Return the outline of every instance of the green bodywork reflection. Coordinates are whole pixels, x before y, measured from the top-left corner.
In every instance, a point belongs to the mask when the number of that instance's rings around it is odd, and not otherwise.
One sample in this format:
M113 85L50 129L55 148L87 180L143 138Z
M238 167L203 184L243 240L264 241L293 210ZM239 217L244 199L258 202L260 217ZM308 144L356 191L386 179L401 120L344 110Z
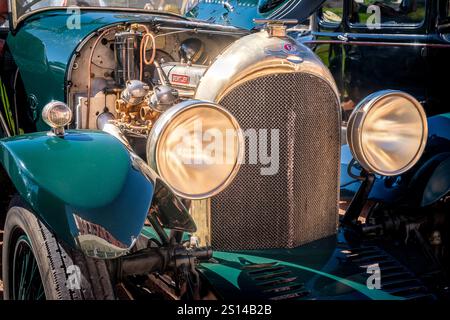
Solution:
M220 261L220 264L208 263L202 264L202 267L221 276L238 289L241 290L239 283L239 279L243 270L236 268L227 266L226 263L236 263L241 264L244 259L247 263L258 264L274 264L294 268L327 278L349 287L373 300L403 300L403 297L394 296L381 290L373 290L362 284L325 272L302 265L298 263L292 263L274 259L270 259L259 256L238 253L224 252L215 252L214 257Z
M261 300L276 299L284 295L298 299L319 300L365 300L369 299L382 300L402 300L402 297L392 295L382 290L372 290L367 287L367 282L372 273L367 273L367 267L349 261L346 255L350 248L359 247L358 243L348 243L344 233L339 231L337 235L311 242L295 248L281 248L238 251L233 252L215 251L214 256L215 261L200 264L199 269L204 277L214 284L218 295L224 299L254 299ZM383 284L383 276L381 272L381 284Z
M0 161L19 194L39 217L61 239L73 247L77 245L75 238L80 234L75 221L76 216L89 224L100 237L108 237L119 248L129 248L140 234L153 198L154 182L141 172L139 167L132 162L130 154L121 142L107 133L96 131L79 131L71 130L63 137L56 137L43 132L24 135L0 140Z
M64 138L49 136L45 133L36 133L24 135L3 140L0 147L6 169L14 162L18 170L16 173L21 177L11 177L15 180L26 178L29 186L37 182L39 187L50 191L73 206L86 209L104 206L109 203L121 192L130 164L130 159L124 147L118 143L111 143L111 137L104 133L72 133Z

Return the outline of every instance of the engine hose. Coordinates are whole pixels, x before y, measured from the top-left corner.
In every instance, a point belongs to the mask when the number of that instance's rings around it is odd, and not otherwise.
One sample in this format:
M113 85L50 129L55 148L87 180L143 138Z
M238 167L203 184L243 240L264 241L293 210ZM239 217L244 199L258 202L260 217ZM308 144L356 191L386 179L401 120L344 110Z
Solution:
M155 37L148 27L144 25L138 24L137 26L143 29L144 29L145 33L142 39L140 47L140 79L142 82L143 76L143 65L151 65L153 62L155 58L156 54L156 42ZM149 38L152 42L152 54L149 60L147 60L146 55L146 49L148 44Z

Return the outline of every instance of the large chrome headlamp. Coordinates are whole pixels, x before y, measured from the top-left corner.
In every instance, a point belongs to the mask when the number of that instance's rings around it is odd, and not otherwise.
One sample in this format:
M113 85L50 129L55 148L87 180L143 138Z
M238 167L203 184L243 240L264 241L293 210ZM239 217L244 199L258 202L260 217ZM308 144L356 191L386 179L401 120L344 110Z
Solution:
M410 169L420 158L425 148L428 132L426 115L420 103L410 95L399 91L382 91L370 95L357 106L350 117L347 129L347 139L354 158L359 162L362 167L368 171L387 176L398 175Z
M237 173L239 169L243 155L244 145L243 135L236 120L228 111L216 104L204 101L190 100L178 104L172 107L160 116L151 130L147 144L147 154L148 162L174 191L180 196L187 199L202 199L212 197L229 185Z

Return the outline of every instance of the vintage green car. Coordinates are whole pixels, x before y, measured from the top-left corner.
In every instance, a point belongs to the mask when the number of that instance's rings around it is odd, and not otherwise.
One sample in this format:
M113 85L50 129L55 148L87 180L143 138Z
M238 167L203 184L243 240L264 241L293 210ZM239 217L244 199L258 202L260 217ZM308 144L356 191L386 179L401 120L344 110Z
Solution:
M152 7L151 2L111 0L93 1L11 0L10 25L3 54L1 132L4 138L0 140L0 229L4 230L1 265L5 299L125 299L146 298L177 299L386 299L433 298L433 294L400 261L378 245L354 237L351 228L339 227L339 187L341 144L341 111L339 95L331 73L311 50L286 35L286 25L296 21L264 20L255 21L261 28L251 31L187 18ZM361 165L363 173L390 176L408 171L420 158L427 138L427 121L422 107L413 97L398 91L381 91L362 101L351 117L347 131L355 161ZM359 218L360 197L351 210L354 219Z

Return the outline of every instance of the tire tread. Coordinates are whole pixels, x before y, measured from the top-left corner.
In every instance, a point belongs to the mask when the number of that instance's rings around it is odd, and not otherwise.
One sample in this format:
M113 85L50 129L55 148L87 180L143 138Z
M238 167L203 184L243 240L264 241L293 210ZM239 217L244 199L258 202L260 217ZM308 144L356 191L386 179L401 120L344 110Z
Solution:
M13 213L20 212L22 219L29 220L25 223L33 230L28 232L35 235L27 235L37 237L42 246L33 249L35 255L40 254L47 258L49 266L45 268L50 275L54 285L53 295L50 299L65 300L82 300L115 299L115 296L110 275L105 261L88 257L80 251L69 248L58 240L52 232L33 214L31 210L22 200L16 197L11 200L10 209L14 207L20 210ZM79 267L81 272L81 289L71 289L66 286L69 279L68 269L71 265L75 265Z

